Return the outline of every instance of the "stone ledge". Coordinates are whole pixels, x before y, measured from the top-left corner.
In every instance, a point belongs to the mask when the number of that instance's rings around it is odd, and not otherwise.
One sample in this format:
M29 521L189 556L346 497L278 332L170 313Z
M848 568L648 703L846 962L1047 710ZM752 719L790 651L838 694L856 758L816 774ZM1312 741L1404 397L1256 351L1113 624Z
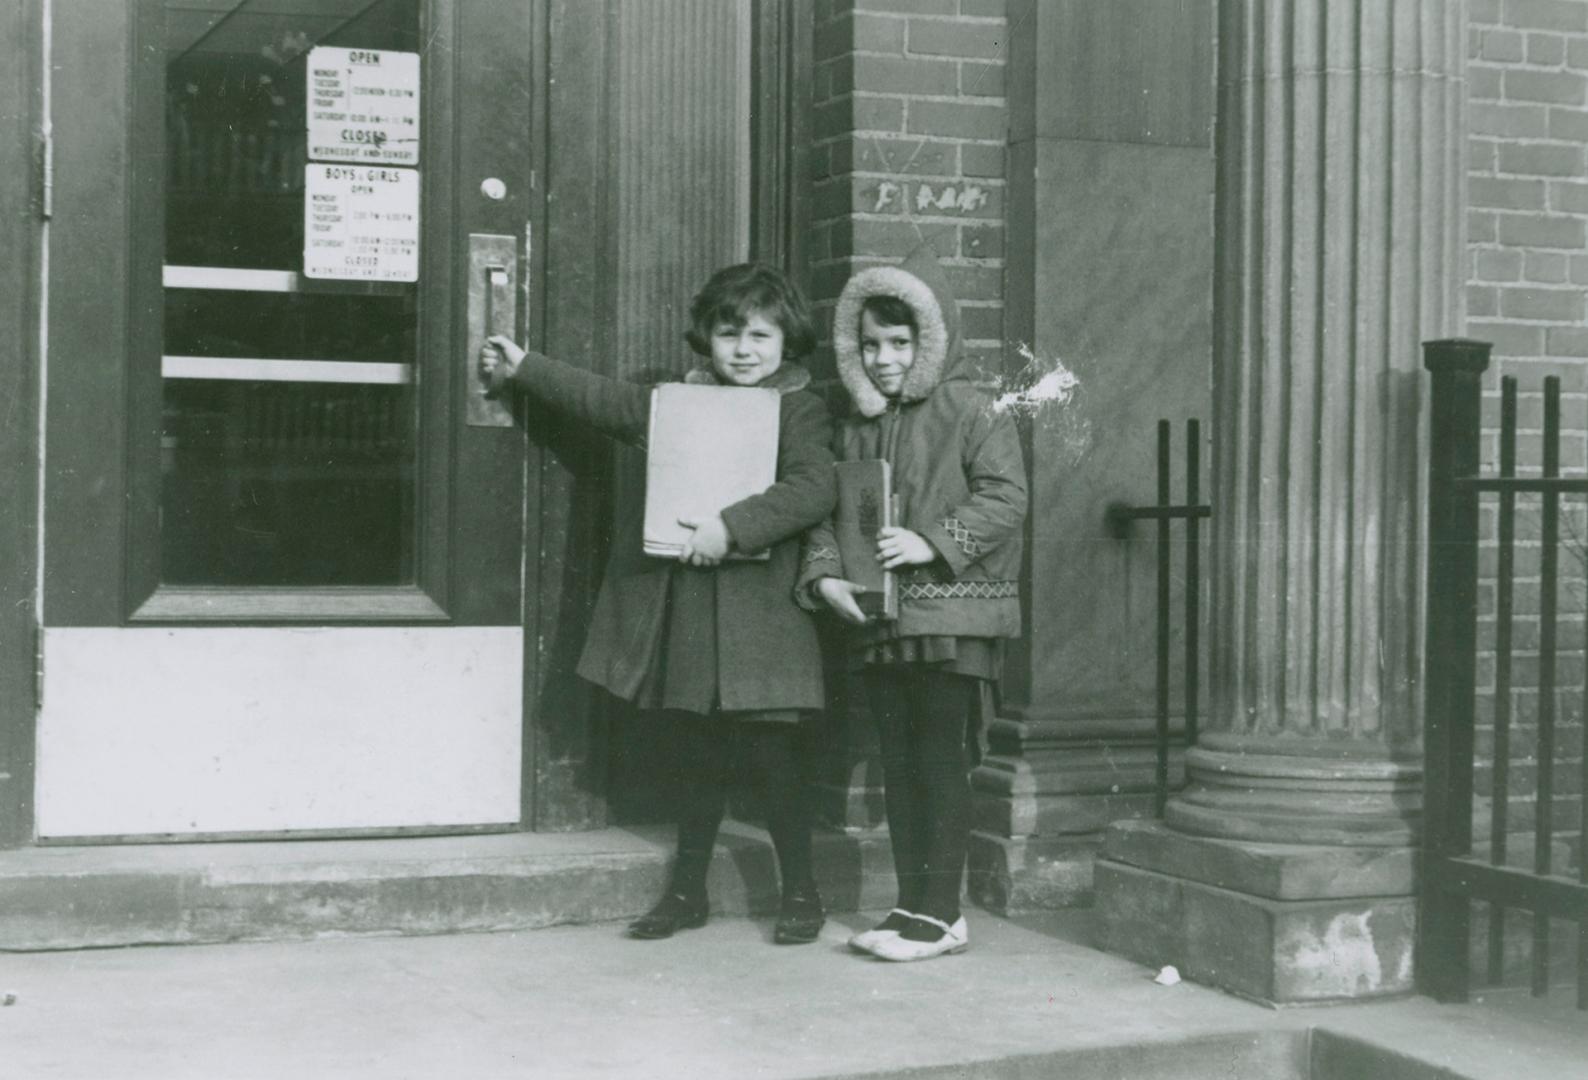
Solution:
M1344 847L1282 844L1229 840L1179 832L1156 821L1119 821L1104 832L1103 854L1107 859L1163 874L1275 900L1299 900L1410 895L1415 889L1416 849L1409 847Z
M970 833L967 881L970 898L982 908L1004 916L1048 910L1090 906L1093 900L1092 863L1101 842L1095 837L1003 837L979 830Z
M1186 978L1272 1005L1313 1004L1404 994L1412 992L1416 902L1411 896L1363 897L1316 900L1274 900L1253 896L1100 858L1094 863L1094 897L1105 949L1152 967L1174 964Z
M578 833L440 837L357 840L34 848L0 852L0 951L29 951L151 944L186 944L303 939L326 935L410 935L509 930L630 918L649 908L664 886L671 849L671 828L650 827ZM885 834L854 836L820 832L815 843L816 872L830 911L888 906L895 893ZM707 884L714 914L768 914L778 903L774 856L764 831L731 821L724 825Z
M977 789L973 795L972 828L1007 837L1039 835L1072 837L1095 834L1117 821L1148 816L1153 813L1155 797L1152 793L1095 793L1054 795L1038 794L1003 797Z

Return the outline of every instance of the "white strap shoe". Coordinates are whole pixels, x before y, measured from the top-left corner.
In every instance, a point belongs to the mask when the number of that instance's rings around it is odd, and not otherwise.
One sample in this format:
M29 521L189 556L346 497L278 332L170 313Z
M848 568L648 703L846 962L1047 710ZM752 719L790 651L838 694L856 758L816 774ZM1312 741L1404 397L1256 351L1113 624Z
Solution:
M893 908L880 924L870 929L857 933L848 939L849 946L856 951L871 953L879 942L896 936L905 928L915 916L902 908Z
M915 914L914 919L938 928L942 933L935 941L915 941L897 934L877 942L869 951L880 959L897 962L917 961L962 951L968 947L968 927L963 915L951 925L930 916Z

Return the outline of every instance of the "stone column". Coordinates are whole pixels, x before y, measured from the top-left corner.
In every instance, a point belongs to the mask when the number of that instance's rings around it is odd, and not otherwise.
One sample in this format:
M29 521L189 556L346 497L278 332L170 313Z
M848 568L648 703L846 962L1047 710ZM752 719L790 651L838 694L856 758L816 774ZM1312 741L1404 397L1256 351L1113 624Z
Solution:
M1191 977L1273 1002L1343 998L1410 990L1414 908L1412 870L1421 803L1420 691L1426 423L1420 342L1462 330L1465 5L1459 0L1220 0L1216 155L1212 580L1208 718L1199 745L1186 753L1187 788L1169 804L1165 825L1116 825L1097 868L1098 901L1110 947L1153 963L1176 963Z

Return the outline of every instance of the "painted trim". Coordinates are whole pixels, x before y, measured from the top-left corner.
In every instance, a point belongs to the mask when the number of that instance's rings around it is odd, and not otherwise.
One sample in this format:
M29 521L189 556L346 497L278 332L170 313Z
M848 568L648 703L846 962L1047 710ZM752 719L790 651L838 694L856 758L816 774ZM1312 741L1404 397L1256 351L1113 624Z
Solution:
M161 369L163 378L233 381L264 381L385 385L411 385L414 381L413 365L395 362L372 362L271 358L162 355Z
M412 293L416 287L412 284L324 281L306 278L296 271L247 269L242 268L176 265L167 264L162 269L162 287L173 289L287 293L355 293L361 295L401 296Z
M450 616L417 587L236 588L160 586L130 617L135 624L168 623L304 622L317 624L359 622L447 622Z
M18 166L0 170L0 250L8 254L0 270L0 400L5 403L5 421L0 424L0 532L0 848L19 845L31 839L35 709L34 656L39 581L41 468L39 459L42 430L39 415L42 386L39 359L46 331L39 318L48 223L43 221L42 138L48 127L48 66L44 61L48 0L0 0L0 157Z

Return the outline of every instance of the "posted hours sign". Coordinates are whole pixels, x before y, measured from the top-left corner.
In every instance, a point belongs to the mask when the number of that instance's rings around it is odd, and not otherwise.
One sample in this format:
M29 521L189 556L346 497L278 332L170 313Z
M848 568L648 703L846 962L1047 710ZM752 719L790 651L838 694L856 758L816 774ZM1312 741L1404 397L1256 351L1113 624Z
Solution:
M316 47L307 54L308 164L305 170L304 277L382 282L414 282L418 280L419 212L419 120L420 59L417 53L388 50Z
M308 155L311 160L416 166L419 161L419 113L420 59L417 53L382 50L315 47L307 55Z
M304 270L305 277L386 282L414 282L418 280L419 212L418 170L388 167L308 164L305 176L305 225Z

